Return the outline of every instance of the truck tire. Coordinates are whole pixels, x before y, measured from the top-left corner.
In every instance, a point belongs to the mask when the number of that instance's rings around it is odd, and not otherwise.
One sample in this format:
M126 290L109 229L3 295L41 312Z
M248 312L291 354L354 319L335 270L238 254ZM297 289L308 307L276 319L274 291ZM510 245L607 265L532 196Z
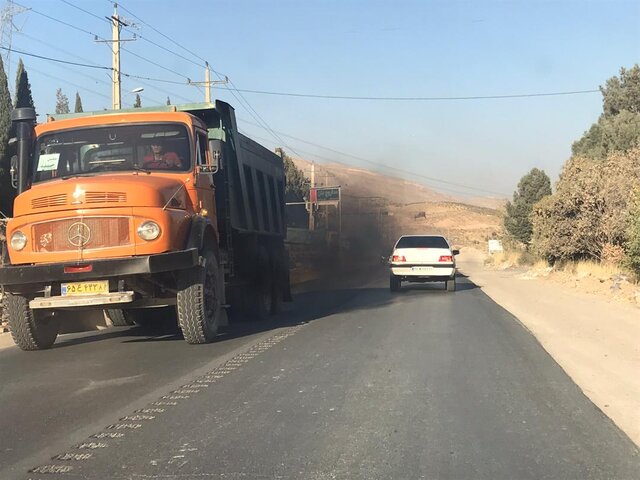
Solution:
M393 274L390 274L390 291L393 292L397 292L400 290L401 286L401 281L399 277Z
M261 246L258 251L257 266L258 270L255 283L252 289L248 292L250 299L250 315L258 320L266 320L272 314L274 307L274 299L275 291L274 278L273 257L264 246Z
M445 282L447 292L455 292L456 290L456 282L455 278L454 278Z
M135 323L125 311L121 309L105 309L104 312L105 316L109 319L114 327L127 326L131 326Z
M177 307L178 321L185 340L191 344L200 344L212 342L217 332L220 315L220 300L218 276L219 267L215 254L207 249L201 253L206 262L204 267L199 266L181 271L178 280Z
M29 351L47 349L51 347L57 338L60 326L60 321L58 317L53 314L46 315L42 312L34 312L29 306L29 300L25 297L21 295L6 293L6 306L8 314L8 320L10 332L15 343L22 350Z

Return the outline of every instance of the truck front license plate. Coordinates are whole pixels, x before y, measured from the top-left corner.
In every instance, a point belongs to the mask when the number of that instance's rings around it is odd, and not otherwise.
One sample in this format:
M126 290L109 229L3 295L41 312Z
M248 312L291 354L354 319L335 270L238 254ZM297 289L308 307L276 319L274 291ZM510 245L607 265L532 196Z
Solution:
M61 284L61 296L86 295L104 293L109 293L109 284L108 280L99 280L97 281L65 283Z

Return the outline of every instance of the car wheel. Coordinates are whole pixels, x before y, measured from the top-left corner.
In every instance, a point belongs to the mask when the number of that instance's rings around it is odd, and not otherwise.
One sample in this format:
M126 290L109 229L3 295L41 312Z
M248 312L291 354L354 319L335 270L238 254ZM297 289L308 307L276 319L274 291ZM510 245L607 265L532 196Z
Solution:
M452 279L445 282L447 292L455 292L456 290L456 282L455 278Z
M391 274L390 277L390 291L392 292L396 292L400 290L401 286L401 281L399 277L395 275Z

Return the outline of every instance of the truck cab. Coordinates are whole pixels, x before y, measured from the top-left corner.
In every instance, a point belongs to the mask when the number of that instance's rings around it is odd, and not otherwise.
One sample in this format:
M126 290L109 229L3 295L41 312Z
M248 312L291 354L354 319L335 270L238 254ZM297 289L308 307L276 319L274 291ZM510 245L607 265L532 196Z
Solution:
M279 227L270 231L265 224L247 224L246 216L257 210L262 189L245 184L246 177L231 178L234 170L243 170L244 165L232 108L223 102L208 104L56 116L49 116L47 122L36 126L28 109L17 109L13 115L17 128L18 155L14 162L16 195L13 218L7 223L7 256L0 270L0 284L5 290L10 329L16 343L25 350L48 348L55 340L66 309L104 309L115 325L146 324L162 308L173 313L188 343L212 342L219 326L226 321L226 291L235 288L255 288L257 279L285 298L289 293L283 249L284 230L283 204L272 194L268 205L259 205ZM280 158L261 147L257 162L260 170L271 171L269 178L284 182ZM271 265L266 272L251 271L265 251ZM241 257L254 256L253 262L233 261L239 253Z

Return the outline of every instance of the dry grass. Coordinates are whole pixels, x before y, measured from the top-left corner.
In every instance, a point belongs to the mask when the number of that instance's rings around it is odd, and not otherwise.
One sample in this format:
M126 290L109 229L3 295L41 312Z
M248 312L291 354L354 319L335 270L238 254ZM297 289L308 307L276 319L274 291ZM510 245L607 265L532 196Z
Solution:
M563 265L561 269L568 273L575 275L579 278L592 277L606 280L618 275L626 275L627 273L624 269L616 265L608 263L603 263L588 260L569 262Z
M484 264L505 268L510 268L508 267L519 265L520 259L523 252L512 250L506 250L502 252L497 252L487 257Z

